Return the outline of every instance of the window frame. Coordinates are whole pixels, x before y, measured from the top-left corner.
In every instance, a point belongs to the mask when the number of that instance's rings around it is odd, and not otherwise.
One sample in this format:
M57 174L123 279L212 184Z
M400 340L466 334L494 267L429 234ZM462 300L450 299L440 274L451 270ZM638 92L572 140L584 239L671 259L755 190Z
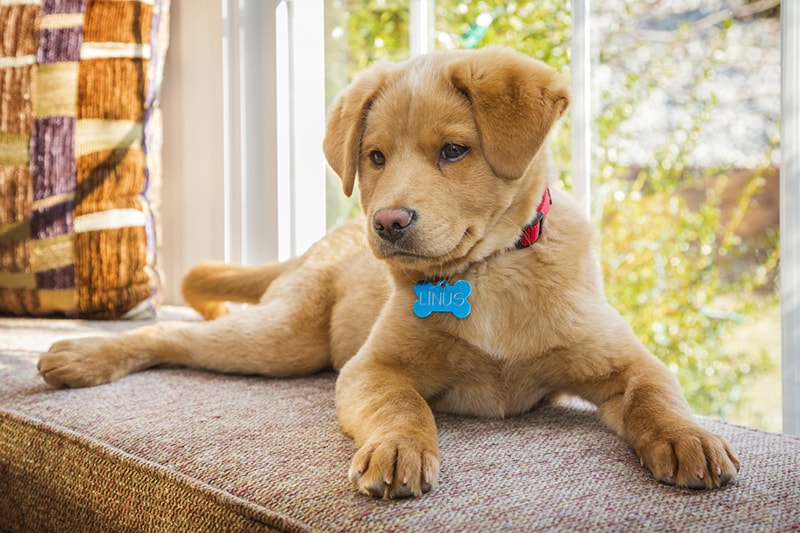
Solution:
M782 2L781 7L781 167L780 194L780 244L781 248L780 281L782 361L781 371L782 381L783 428L785 434L800 435L800 4L796 2Z
M321 150L325 119L324 68L324 0L262 2L258 0L199 0L190 3L174 2L171 7L171 40L162 90L162 107L164 118L161 262L165 278L165 303L181 304L180 280L194 264L211 260L249 265L284 259L300 254L325 232L325 161Z
M197 0L191 3L172 2L172 35L162 93L164 118L162 267L166 275L166 303L179 304L179 280L193 264L210 259L251 265L298 255L325 232L325 164L321 149L324 132L324 39L323 0L274 0ZM781 309L783 433L800 436L800 3L789 2L781 4L781 160L780 207L781 249L780 293ZM573 18L572 67L572 161L573 193L589 217L591 188L590 0L571 0ZM409 0L411 55L433 49L433 0Z

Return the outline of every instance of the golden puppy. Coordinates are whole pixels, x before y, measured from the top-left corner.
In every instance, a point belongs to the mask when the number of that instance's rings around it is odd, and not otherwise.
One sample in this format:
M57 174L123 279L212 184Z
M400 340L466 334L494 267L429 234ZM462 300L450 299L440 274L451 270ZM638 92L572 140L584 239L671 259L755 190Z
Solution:
M330 117L323 150L349 196L357 179L365 217L336 228L301 257L259 268L202 263L183 280L185 300L212 322L183 326L154 325L119 337L61 341L40 357L39 372L52 386L88 386L115 380L131 372L167 362L222 372L285 376L307 374L331 367L338 371L336 403L339 421L358 447L350 468L350 478L360 491L376 497L393 498L425 494L437 484L440 460L433 410L482 417L516 416L561 392L580 396L596 404L605 423L627 441L658 480L683 487L708 488L723 486L735 478L739 463L727 442L696 424L674 376L639 341L604 297L599 269L591 248L591 229L568 195L554 187L554 170L546 143L547 133L568 106L568 88L550 67L507 49L432 54L397 64L380 63L365 72L337 99ZM225 315L224 301L260 303L247 311Z

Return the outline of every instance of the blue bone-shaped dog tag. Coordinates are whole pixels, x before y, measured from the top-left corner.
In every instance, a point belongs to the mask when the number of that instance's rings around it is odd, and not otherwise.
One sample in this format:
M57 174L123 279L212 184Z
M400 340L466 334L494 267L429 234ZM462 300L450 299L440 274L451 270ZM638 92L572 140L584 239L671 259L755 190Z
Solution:
M424 318L435 312L448 312L459 318L464 318L470 314L471 308L468 298L472 291L470 283L465 280L460 280L451 286L446 281L442 280L435 285L428 281L420 281L415 285L414 290L417 297L413 309L417 317Z

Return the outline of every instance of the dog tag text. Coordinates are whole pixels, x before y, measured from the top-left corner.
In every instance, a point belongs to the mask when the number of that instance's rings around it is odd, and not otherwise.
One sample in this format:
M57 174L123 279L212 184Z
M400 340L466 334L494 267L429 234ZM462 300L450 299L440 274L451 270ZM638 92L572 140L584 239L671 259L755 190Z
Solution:
M434 285L428 281L420 281L415 285L414 290L417 297L413 309L417 317L424 318L435 312L451 313L458 318L464 318L470 314L471 308L468 298L472 291L470 283L465 280L460 280L452 285L442 280Z

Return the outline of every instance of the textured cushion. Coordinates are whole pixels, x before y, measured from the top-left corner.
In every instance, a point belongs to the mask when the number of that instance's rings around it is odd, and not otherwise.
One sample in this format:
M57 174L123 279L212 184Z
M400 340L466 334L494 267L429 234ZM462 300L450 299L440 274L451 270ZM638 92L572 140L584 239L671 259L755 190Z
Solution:
M156 265L156 190L160 181L160 121L157 98L168 28L168 0L135 1L117 0L70 0L16 1L0 3L0 26L3 30L0 46L0 313L41 315L56 314L102 318L152 312L158 288Z
M355 492L346 477L354 445L339 429L334 408L334 375L329 373L298 379L227 376L183 369L151 369L110 384L86 389L51 390L36 374L37 353L57 338L107 334L132 327L131 321L75 321L0 318L0 531L402 531L415 532L496 531L789 531L800 528L800 439L743 428L715 420L700 419L701 424L731 440L744 464L738 478L727 489L712 491L681 490L658 483L638 461L634 452L601 424L593 408L584 404L555 405L502 421L437 415L442 455L441 484L422 498L398 501L373 500ZM176 319L185 314L182 309L162 308Z

